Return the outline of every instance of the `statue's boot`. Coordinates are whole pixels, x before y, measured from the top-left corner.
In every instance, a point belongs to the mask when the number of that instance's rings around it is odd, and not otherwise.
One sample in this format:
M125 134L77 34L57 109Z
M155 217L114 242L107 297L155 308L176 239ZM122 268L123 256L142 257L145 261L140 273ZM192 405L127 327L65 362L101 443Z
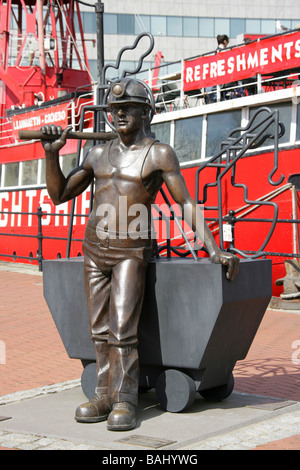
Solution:
M91 423L100 422L106 420L111 410L110 401L108 391L109 369L109 345L105 342L94 341L97 364L97 386L95 390L95 396L88 402L81 405L76 409L75 416L76 421L84 423Z
M109 353L110 363L110 399L112 406L112 410L108 418L107 425L107 429L113 431L124 431L132 429L136 426L136 410L138 399L138 389L139 365L137 348L133 346L117 347L111 344Z
M75 418L77 422L86 423L94 423L103 421L107 419L111 410L110 404L109 400L108 395L100 395L95 392L95 395L90 401L79 406L76 410L75 414Z
M109 415L107 422L107 429L111 431L124 431L132 429L136 427L136 406L131 403L127 402L119 402L113 404L111 413Z

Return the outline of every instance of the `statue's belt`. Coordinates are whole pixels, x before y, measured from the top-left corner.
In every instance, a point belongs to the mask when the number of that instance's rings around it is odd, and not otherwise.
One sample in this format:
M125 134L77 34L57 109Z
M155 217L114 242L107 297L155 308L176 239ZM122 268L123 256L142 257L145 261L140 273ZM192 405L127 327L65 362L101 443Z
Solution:
M85 235L85 239L98 244L99 246L107 248L109 247L130 248L134 248L147 247L151 246L151 232L135 232L131 233L121 232L111 232L103 230L98 225L97 227L90 223L88 223L86 227Z

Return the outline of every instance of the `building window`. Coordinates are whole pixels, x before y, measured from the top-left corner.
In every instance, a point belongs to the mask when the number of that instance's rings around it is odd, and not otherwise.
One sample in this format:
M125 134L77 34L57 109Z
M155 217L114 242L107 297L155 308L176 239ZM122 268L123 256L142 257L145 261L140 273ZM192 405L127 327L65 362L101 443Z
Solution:
M279 144L288 143L290 140L291 111L291 101L286 103L279 103L275 105L268 105L271 111L277 109L278 109L279 113L279 121L283 124L285 128L285 132L283 136L279 140ZM262 122L265 117L269 117L269 113L262 111L257 117L257 122ZM264 133L263 135L274 135L275 130L275 126L273 123ZM274 145L274 138L270 138L265 140L262 144L263 147L267 146ZM250 108L249 119L251 119L255 113L259 108L254 107Z
M169 16L171 17L167 17L167 35L170 36L182 36L182 17L177 17Z
M215 18L215 36L220 35L226 34L226 35L230 36L230 20L225 18Z
M199 18L199 36L202 37L213 37L215 36L214 23L214 19L210 18Z
M118 17L118 34L130 35L134 35L134 15L128 14L119 14Z
M89 64L91 76L92 76L93 80L97 80L98 74L98 69L97 60L93 60L89 59Z
M144 61L142 65L141 70L138 74L135 75L136 78L142 80L148 80L149 78L149 70L153 65L154 67L154 63L148 61ZM138 64L138 62L135 62L135 68L137 68Z
M15 163L11 163L5 164L5 171L4 186L7 187L14 186L18 186L19 180L19 164L20 163L16 162Z
M151 28L151 20L150 15L138 15L140 16L135 16L135 20L134 18L135 24L135 33L136 35L140 34L144 32L150 32Z
M163 143L170 145L170 122L166 122L164 123L152 124L151 127L151 131L155 134L155 138L159 140L162 144Z
M214 114L209 114L207 118L207 133L206 152L206 156L209 157L214 156L218 154L220 150L220 145L228 136L233 129L240 127L241 123L241 111L239 110L227 112Z
M38 160L33 160L31 161L26 161L22 162L22 175L21 182L22 186L29 185L35 185L37 184L38 164Z
M261 28L260 19L246 19L245 32L249 34L260 34L261 32Z
M112 67L107 68L106 77L112 80L118 78L116 77L120 77L125 69L128 71L133 72L138 68L139 62L137 61L122 61L121 60L119 69L116 69ZM130 75L133 76L137 76L135 77L142 80L144 79L148 79L149 77L148 73L149 75L148 69L154 65L151 62L147 61L143 61L141 69L142 70L136 74L138 75ZM116 62L112 61L109 61L110 64L114 64ZM97 64L95 60L95 65L95 69L96 71L96 66Z
M104 13L104 34L137 35L146 32L151 32L154 36L197 37L215 37L219 34L227 34L230 38L235 38L240 34L244 33L253 34L266 34L270 35L278 32L275 19L233 18L189 17L149 15L144 15ZM96 33L96 15L89 12L83 12L82 16L84 31L88 33ZM288 28L296 28L299 24L299 20L287 20L281 20L282 24ZM75 19L76 31L79 30L77 17Z
M104 34L117 34L118 32L118 24L117 19L118 15L116 14L106 14L105 12L104 17L104 22L103 20L104 26Z
M15 16L18 20L18 7L15 7L15 5L12 9L12 13L10 19L10 28L16 30L18 29L18 25L16 21L15 20ZM21 27L23 30L24 24L24 14L23 17L21 19Z
M85 33L95 33L96 31L96 15L93 14L89 12L84 12L83 11L82 16L83 29Z
M65 155L62 160L62 168L63 174L64 174L66 178L70 172L76 167L76 154L67 154L69 155Z
M164 16L151 16L151 33L155 36L165 36L166 34L167 29L166 24L166 17Z
M270 35L275 34L276 30L275 24L275 20L266 20L262 19L261 22L261 33Z
M230 22L230 36L231 38L235 38L239 35L245 33L245 20L243 19L231 19Z
M292 29L299 29L299 24L300 24L299 20L291 20L291 25Z
M46 161L44 157L41 161L40 166L41 164L40 173L40 179L39 184L45 184L46 182Z
M188 37L198 37L199 32L198 19L199 18L185 17L183 19L183 36Z
M176 152L178 158L181 163L201 159L201 151L202 129L202 122L203 116L191 118L182 119L175 122L175 135L174 148Z

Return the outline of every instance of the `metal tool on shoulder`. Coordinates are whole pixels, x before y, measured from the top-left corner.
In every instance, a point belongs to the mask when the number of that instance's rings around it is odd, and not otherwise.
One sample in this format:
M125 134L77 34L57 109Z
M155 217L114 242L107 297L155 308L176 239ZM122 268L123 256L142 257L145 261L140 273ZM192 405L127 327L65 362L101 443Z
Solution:
M117 134L114 132L86 132L72 131L67 134L67 139L88 140L111 140L116 138ZM56 135L51 135L45 134L39 130L19 130L19 140L55 140L59 137Z

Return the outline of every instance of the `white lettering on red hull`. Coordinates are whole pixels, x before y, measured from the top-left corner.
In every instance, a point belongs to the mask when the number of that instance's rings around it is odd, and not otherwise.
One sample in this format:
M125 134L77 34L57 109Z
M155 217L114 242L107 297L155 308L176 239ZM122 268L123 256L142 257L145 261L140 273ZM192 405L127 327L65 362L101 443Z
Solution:
M184 78L184 91L205 87L203 88L245 79L252 75L259 73L271 73L285 69L291 69L299 66L300 50L300 32L294 33L274 38L269 38L241 47L219 52L213 55L203 56L193 60L189 60L185 62Z
M71 201L58 206L54 206L48 195L47 189L32 189L24 191L0 192L0 228L10 228L21 227L23 228L37 226L37 210L40 206L43 212L42 223L43 226L67 227L69 223L69 215L71 211ZM89 214L89 189L80 196L76 199L75 210L75 214ZM80 217L74 217L73 225L85 225L87 221L87 217L82 216Z
M8 213L8 208L2 208L3 204L3 201L9 202L9 193L7 192L2 192L4 193L0 193L0 227L6 227L8 223L8 216L7 211Z

